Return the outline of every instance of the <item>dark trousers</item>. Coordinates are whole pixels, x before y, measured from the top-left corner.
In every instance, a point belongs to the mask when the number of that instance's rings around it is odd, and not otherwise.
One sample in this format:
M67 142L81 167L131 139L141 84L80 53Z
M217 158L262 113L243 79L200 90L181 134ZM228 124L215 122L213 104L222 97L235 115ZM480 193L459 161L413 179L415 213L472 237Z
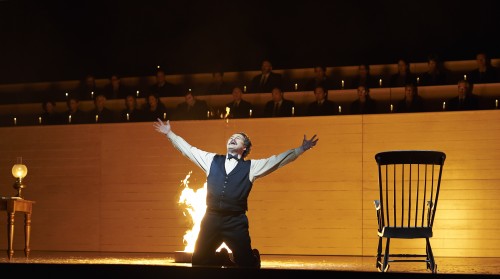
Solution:
M245 213L231 214L227 213L213 212L208 209L200 225L200 231L195 246L192 258L192 266L221 266L220 260L216 255L216 250L224 241L232 252L235 264L239 267L256 267L260 266L258 260L254 255L251 246L251 241L248 228L248 219Z

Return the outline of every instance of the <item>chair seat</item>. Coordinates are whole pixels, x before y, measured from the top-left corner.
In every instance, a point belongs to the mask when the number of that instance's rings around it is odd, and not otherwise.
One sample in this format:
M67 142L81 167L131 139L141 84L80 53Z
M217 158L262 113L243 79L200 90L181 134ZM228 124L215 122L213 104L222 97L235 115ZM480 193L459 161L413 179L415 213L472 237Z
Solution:
M406 239L417 238L430 238L433 236L433 232L431 227L414 227L410 228L404 227L384 227L381 233L379 233L379 236L389 238L402 238Z

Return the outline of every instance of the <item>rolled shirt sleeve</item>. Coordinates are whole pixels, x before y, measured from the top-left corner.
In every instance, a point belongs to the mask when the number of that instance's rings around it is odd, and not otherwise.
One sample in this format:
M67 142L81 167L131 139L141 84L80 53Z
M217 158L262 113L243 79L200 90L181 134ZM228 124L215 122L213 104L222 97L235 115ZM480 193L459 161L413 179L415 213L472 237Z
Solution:
M208 175L209 170L214 157L217 154L204 151L192 146L181 137L175 134L174 132L170 131L167 135L167 137L171 142L175 148L179 150L182 154L193 162L198 166Z
M288 150L279 154L263 159L252 159L249 175L249 180L253 183L257 178L261 178L296 160L301 155L305 152L301 145L300 147ZM179 150L182 154L193 162L203 170L208 176L211 164L216 153L207 152L199 149L191 145L181 137L170 131L167 135L167 137L171 142L175 148Z
M284 152L277 155L274 155L266 159L257 159L251 160L251 165L249 177L250 181L254 182L258 178L263 177L288 164L292 162L305 152L301 146L294 149L290 149Z

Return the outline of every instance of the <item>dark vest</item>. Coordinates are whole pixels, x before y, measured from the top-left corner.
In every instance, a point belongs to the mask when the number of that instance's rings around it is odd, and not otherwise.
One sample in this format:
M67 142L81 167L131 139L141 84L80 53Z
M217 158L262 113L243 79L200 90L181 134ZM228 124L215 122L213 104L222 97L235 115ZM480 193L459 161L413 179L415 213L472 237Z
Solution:
M207 178L207 194L206 201L208 210L225 212L238 211L247 211L247 200L252 187L252 183L249 179L249 174L251 162L249 161L240 160L234 169L230 174L226 174L225 165L226 155L215 155L211 165L209 174Z

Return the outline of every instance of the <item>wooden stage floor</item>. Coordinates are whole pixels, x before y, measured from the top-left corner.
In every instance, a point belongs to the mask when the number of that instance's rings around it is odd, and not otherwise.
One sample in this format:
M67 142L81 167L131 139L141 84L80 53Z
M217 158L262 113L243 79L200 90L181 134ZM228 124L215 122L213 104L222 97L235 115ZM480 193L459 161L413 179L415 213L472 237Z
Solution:
M9 261L6 256L0 259L0 270L3 274L12 272L12 275L28 275L35 273L49 275L53 278L73 276L102 276L107 275L115 277L156 278L163 276L170 278L231 278L235 279L271 276L306 276L314 278L324 278L333 276L337 274L370 278L381 276L385 278L404 275L405 278L421 278L426 275L443 278L465 278L500 277L500 258L436 258L439 273L433 274L426 269L426 263L409 263L403 262L391 263L389 271L385 274L378 272L375 266L375 257L335 256L262 255L261 256L262 266L261 270L254 270L238 268L194 268L188 263L180 263L175 261L175 255L171 253L112 253L32 251L29 258L25 258L22 251L16 251L13 259Z

